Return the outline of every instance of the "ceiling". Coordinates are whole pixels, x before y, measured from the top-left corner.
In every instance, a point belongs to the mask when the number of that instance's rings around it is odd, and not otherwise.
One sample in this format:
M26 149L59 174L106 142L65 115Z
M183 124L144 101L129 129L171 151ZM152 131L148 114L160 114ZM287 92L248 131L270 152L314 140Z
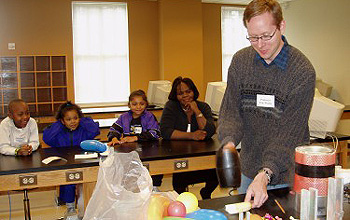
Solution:
M202 0L202 2L206 3L210 3L225 4L233 4L246 5L252 0ZM278 2L283 3L289 2L293 0L278 0Z

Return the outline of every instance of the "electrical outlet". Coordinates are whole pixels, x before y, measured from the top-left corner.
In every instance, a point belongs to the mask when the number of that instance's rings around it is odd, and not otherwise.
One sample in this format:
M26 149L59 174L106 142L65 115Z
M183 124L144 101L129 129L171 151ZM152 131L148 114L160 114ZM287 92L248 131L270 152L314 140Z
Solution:
M143 163L143 166L145 166L149 172L149 163Z
M188 160L178 160L174 161L174 170L183 170L188 169Z
M15 50L16 48L16 47L15 43L8 43L8 50Z
M67 171L66 174L66 180L67 182L82 181L83 179L83 172L81 171Z
M26 186L31 185L29 186L37 185L37 175L20 175L19 178L20 186Z

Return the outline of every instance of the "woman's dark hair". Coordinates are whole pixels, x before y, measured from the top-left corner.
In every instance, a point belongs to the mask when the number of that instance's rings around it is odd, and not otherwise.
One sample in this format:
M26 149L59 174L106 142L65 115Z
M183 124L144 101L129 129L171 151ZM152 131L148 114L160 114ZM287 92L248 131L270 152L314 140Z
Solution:
M186 84L189 88L189 89L193 91L194 95L193 99L196 100L197 100L199 96L199 92L194 83L190 78L183 78L180 76L174 80L172 84L172 88L168 97L169 100L178 101L177 96L177 89L181 82Z
M76 111L79 117L80 118L84 117L84 115L81 110L81 109L78 105L74 104L70 101L67 101L67 102L60 105L57 112L55 118L57 119L55 120L60 120L64 118L65 113L69 111L74 110Z
M144 91L140 89L140 90L133 91L129 96L129 103L127 104L131 104L130 103L135 96L141 96L144 101L145 101L148 107L149 102L148 104L148 102L147 97Z

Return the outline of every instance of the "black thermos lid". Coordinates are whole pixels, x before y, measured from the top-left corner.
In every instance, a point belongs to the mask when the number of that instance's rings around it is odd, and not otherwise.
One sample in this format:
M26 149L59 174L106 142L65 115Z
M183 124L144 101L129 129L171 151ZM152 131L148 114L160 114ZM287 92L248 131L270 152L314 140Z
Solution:
M221 187L230 187L237 188L240 186L241 180L241 172L239 156L237 151L235 147L231 146L224 146L226 147L222 147L217 151L216 156L216 169L219 182Z

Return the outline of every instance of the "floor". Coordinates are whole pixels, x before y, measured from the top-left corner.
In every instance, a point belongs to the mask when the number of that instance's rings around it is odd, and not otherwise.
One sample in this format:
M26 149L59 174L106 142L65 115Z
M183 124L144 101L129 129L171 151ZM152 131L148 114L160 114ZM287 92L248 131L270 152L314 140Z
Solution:
M51 189L47 191L35 192L30 192L28 193L30 201L31 215L32 220L55 220L61 218L64 214L66 210L65 206L57 206L55 202L56 193L56 189ZM4 194L0 196L0 220L24 220L23 207L23 193L19 192L10 192L10 195ZM159 187L160 191L168 191L172 190L172 178L169 174L169 176L164 176L162 185L163 186ZM211 198L223 197L228 195L230 189L225 189L218 187L213 193ZM196 184L189 187L189 191L196 195L198 199L202 199L198 191L205 185L203 184ZM11 218L10 216L9 199L11 202Z
M33 192L29 191L28 195L30 200L30 206L31 216L33 220L46 220L57 219L63 216L65 211L65 206L56 206L55 199L56 190L52 189L51 190L38 192ZM16 220L24 220L23 205L23 193L19 192L14 192L10 191L8 195L0 195L0 219L3 220L7 219ZM10 207L9 203L11 205L11 209Z

